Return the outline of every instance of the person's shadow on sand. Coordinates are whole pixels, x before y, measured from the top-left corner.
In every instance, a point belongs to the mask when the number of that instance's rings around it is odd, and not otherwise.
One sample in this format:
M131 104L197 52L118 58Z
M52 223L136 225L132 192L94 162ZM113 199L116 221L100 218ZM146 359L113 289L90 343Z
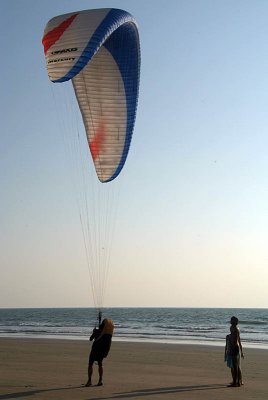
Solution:
M42 389L26 390L21 392L9 393L1 395L0 396L0 400L17 399L26 397L31 396L33 396L37 394L48 392L65 390L76 389L84 387L84 385L79 385L81 386L71 386L56 388Z
M162 395L174 393L193 391L206 390L211 390L222 389L228 387L228 385L218 384L213 384L211 385L194 385L184 386L164 387L154 388L138 390L135 391L115 393L114 395L102 397L91 397L90 400L96 400L115 399L119 399L139 397L157 395L162 394Z

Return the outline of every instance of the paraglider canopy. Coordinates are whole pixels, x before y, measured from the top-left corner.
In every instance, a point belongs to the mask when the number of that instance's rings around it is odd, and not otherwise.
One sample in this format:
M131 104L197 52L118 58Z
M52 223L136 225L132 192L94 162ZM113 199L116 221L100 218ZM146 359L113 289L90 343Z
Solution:
M138 30L135 20L130 14L122 9L101 9L80 11L54 17L48 23L44 31L43 42L49 78L52 82L61 83L71 79L83 119L89 146L97 175L101 182L109 182L118 176L125 163L131 141L135 120L138 96L140 61L140 51Z

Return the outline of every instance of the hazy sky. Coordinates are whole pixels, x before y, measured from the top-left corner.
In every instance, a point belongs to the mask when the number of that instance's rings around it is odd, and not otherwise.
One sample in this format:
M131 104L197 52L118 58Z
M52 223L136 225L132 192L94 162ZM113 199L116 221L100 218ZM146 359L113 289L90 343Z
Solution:
M238 307L268 307L268 192L267 188L268 166L268 5L267 1L119 0L110 1L48 0L0 0L1 83L0 96L1 123L0 176L0 307L93 306L77 210L70 182L66 158L53 101L52 83L48 80L41 40L46 23L53 16L78 10L106 7L122 8L133 14L139 25L142 61L139 104L132 145L124 170L113 249L105 301L105 306Z

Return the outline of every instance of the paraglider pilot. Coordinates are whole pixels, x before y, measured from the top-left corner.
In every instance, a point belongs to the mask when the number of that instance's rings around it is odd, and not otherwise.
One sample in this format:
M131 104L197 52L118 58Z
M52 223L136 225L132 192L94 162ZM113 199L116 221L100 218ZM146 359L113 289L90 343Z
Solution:
M101 314L99 314L99 328L94 328L91 336L90 341L94 340L92 346L91 351L89 356L88 367L88 380L85 386L91 386L92 384L91 377L92 379L94 361L98 362L98 371L99 375L98 386L102 386L103 384L102 380L103 376L103 367L102 363L104 358L106 358L109 352L111 345L112 338L114 327L113 321L108 319L104 319L100 324Z

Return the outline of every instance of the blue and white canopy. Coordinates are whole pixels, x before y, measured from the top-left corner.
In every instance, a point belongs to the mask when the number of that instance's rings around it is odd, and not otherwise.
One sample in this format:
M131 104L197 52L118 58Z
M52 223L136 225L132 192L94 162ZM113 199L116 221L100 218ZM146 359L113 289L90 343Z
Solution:
M126 160L134 127L138 96L140 65L140 50L138 30L136 23L132 16L125 11L117 9L99 9L75 12L55 17L49 21L44 31L43 42L49 78L52 82L61 83L71 79L83 118L89 145L98 178L102 182L108 182L114 179L120 172Z

